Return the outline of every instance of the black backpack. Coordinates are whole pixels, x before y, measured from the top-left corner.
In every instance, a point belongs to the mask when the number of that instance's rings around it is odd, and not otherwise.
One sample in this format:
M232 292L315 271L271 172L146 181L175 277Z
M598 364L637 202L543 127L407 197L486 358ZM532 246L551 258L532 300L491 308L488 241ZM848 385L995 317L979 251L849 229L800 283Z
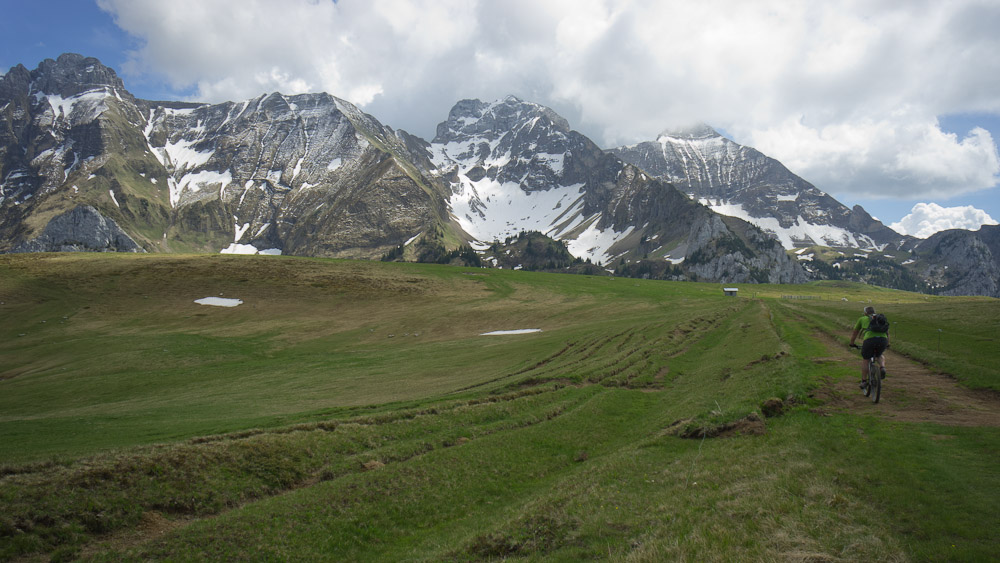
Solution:
M888 333L890 324L884 314L879 313L872 318L867 329L871 332L880 333Z

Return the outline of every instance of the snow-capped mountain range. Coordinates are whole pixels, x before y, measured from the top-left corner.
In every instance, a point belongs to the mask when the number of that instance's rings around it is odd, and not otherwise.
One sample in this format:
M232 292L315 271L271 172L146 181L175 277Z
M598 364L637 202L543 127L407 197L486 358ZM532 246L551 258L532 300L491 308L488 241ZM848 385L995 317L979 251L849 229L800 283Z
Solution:
M601 149L585 136L571 129L567 121L548 108L510 96L494 103L466 99L455 105L428 148L429 158L451 182L450 210L464 230L481 243L503 239L523 231L538 231L554 239L564 241L572 255L607 264L646 256L681 264L700 250L716 254L718 239L739 238L748 246L748 256L708 260L706 264L688 264L693 275L714 280L728 272L733 278L792 281L805 279L795 264L786 262L771 238L741 221L729 225L689 199L672 184L654 178Z
M522 231L538 231L563 244L576 257L623 271L643 262L671 263L670 278L730 282L801 282L808 277L788 248L821 245L876 250L915 244L880 224L858 207L851 211L763 154L730 141L705 126L662 134L656 141L604 151L551 109L513 97L493 102L458 101L431 142L384 125L346 101L324 93L286 96L276 92L247 101L212 104L148 101L134 98L113 71L94 59L68 53L31 71L19 65L0 78L0 252L71 250L261 253L432 261L462 260L457 248L468 244L482 250Z

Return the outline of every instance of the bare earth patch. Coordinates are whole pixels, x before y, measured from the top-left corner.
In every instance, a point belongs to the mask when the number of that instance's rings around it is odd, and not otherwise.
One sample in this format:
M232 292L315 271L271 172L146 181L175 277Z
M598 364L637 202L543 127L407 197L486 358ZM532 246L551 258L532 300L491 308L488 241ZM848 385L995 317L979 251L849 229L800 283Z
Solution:
M108 550L124 551L130 548L161 537L174 530L184 527L193 521L194 517L180 517L168 518L156 511L148 511L142 514L139 524L134 528L122 530L101 537L83 548L77 555L81 560L91 557Z
M816 363L842 363L857 369L857 378L826 378L822 387L816 391L815 397L824 401L824 405L817 410L821 412L844 412L879 416L904 422L929 422L949 426L987 426L1000 427L1000 399L993 393L971 390L962 386L951 376L934 371L889 349L886 353L886 368L888 374L883 384L880 402L876 405L859 390L861 363L860 353L846 347L827 334L816 334L827 345L830 356L816 359Z

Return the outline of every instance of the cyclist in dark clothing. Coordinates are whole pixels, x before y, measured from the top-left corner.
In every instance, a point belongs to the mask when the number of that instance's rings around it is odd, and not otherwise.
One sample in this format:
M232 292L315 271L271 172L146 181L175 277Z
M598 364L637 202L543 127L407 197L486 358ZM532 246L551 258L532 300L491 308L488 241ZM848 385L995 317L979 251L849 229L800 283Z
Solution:
M874 307L869 306L864 309L864 315L856 321L849 345L856 346L855 342L859 335L863 335L862 352L862 377L861 388L865 388L869 376L868 371L868 360L873 357L877 357L880 367L880 377L884 378L886 373L885 366L885 360L883 354L889 344L888 332L876 332L869 330L869 326L876 313Z

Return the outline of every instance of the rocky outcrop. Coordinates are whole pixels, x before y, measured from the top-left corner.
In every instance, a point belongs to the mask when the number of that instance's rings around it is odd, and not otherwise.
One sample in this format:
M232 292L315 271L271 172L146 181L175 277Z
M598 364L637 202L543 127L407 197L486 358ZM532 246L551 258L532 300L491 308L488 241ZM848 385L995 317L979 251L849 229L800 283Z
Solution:
M38 252L145 252L142 248L118 226L116 222L103 216L92 206L81 206L53 218L46 226L41 235L16 247L13 252L17 253Z
M937 285L937 293L944 295L980 295L1000 298L1000 226L992 225L985 225L978 231L950 230L937 233L915 246L914 252L922 266L923 276Z
M803 283L808 279L800 266L787 255L777 240L740 220L731 218L724 219L716 215L699 224L695 224L692 228L684 264L689 274L700 280L720 280L730 283Z

